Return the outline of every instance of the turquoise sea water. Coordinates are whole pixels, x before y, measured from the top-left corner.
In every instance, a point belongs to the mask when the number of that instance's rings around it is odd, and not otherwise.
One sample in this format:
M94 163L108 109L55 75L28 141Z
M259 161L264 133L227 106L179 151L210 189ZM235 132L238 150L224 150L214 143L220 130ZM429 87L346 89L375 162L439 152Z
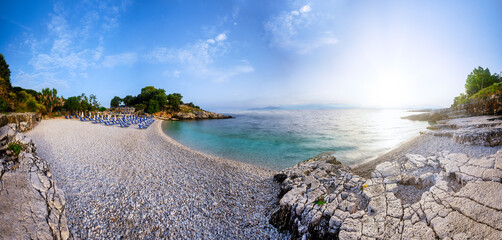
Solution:
M177 141L193 149L213 155L276 169L282 169L293 165L323 152L336 151L335 155L339 161L348 165L362 162L379 156L415 136L419 135L419 131L424 130L429 123L401 119L400 117L414 114L403 110L335 109L329 110L288 110L254 111L231 113L235 118L230 119L191 121L165 121L162 126L165 133Z

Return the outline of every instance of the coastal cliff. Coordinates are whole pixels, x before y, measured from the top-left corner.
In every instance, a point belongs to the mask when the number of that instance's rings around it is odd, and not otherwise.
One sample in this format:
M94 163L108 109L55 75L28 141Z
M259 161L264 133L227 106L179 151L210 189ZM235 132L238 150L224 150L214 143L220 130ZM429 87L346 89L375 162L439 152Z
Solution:
M499 141L499 136L491 134L479 134L487 129L499 129L502 125L502 119L484 116L446 121L436 128L425 132L409 146L374 162L372 168L364 165L351 168L342 165L330 154L322 154L314 158L282 171L274 177L281 185L281 192L279 196L279 209L270 217L270 223L282 230L290 231L293 239L429 239L459 238L502 239L502 208L500 208L502 181L502 151L500 146L488 147Z

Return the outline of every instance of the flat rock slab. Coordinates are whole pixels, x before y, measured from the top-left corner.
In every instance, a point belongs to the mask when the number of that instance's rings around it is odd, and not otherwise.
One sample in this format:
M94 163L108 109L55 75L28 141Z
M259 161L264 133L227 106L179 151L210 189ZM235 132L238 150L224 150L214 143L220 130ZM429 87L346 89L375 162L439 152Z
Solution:
M25 172L16 171L6 173L1 177L3 187L0 191L0 208L1 212L0 223L0 239L54 239L46 219L48 215L46 203L39 192L33 187L28 176Z

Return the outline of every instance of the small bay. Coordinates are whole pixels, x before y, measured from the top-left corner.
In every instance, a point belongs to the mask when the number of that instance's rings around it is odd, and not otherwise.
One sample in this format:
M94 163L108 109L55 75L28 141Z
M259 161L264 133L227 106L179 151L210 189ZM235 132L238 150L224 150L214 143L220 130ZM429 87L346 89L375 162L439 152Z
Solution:
M400 117L413 114L405 110L385 109L331 109L327 110L290 110L248 111L228 113L236 118L216 120L186 121L165 121L162 126L165 133L177 141L193 149L217 156L249 163L278 170L289 167L323 152L333 151L338 160L347 165L355 164L370 160L387 152L414 137L419 135L429 124L425 122L406 120Z

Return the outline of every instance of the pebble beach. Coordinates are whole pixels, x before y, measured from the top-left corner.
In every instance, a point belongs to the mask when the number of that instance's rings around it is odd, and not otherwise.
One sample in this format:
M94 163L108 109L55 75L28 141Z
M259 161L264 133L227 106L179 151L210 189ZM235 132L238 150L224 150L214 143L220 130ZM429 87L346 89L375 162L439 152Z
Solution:
M166 136L161 129L161 121L157 121L145 131L134 126L127 128L99 125L73 120L55 119L42 121L36 128L26 134L35 142L38 154L49 162L57 184L65 193L67 217L70 231L75 239L155 239L159 238L180 239L227 239L231 238L250 239L279 239L288 237L280 234L268 221L270 215L277 206L277 195L280 185L272 180L273 171L255 166L230 160L215 157L189 149Z

